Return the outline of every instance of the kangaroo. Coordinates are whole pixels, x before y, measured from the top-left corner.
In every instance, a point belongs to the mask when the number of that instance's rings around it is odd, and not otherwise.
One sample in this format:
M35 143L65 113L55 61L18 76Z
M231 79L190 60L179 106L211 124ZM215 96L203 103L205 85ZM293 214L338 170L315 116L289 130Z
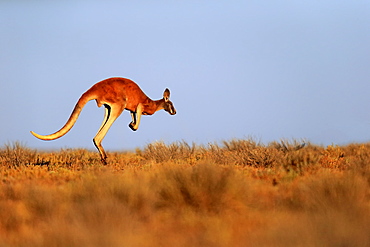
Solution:
M146 96L146 95L134 81L124 78L114 77L99 82L94 85L81 96L75 106L66 124L58 131L49 135L39 135L32 131L31 134L42 140L54 140L63 136L72 128L77 120L79 115L85 104L91 100L96 100L97 106L100 107L104 104L105 110L105 114L103 122L93 140L94 145L98 150L103 164L107 165L107 155L101 143L113 123L125 109L131 112L132 121L129 123L129 127L134 131L138 129L142 115L151 115L158 111L163 109L171 115L175 115L176 111L172 102L169 100L170 96L170 91L167 87L163 94L163 98L159 100L153 100Z

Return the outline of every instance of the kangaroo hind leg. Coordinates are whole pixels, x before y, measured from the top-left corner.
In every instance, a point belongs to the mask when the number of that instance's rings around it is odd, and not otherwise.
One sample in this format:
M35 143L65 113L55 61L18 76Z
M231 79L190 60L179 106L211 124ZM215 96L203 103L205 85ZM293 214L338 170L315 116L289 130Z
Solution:
M97 133L99 133L103 127L106 123L109 117L110 117L111 109L109 105L104 105L105 107L105 112L103 121Z
M106 165L107 163L106 161L107 157L106 153L101 143L108 131L111 126L114 122L120 115L124 109L124 106L119 105L115 104L116 105L104 105L105 107L105 116L102 124L98 131L93 140L94 144L98 150L100 154L102 162Z

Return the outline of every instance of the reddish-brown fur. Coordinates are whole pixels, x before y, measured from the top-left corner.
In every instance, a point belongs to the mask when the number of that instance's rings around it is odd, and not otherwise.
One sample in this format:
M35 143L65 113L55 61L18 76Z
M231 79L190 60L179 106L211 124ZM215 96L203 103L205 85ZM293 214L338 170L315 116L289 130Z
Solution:
M145 94L136 83L129 79L116 77L118 78L110 78L99 82L94 85L81 96L76 105L70 117L65 125L58 131L53 134L47 135L41 135L31 132L36 137L43 140L53 140L61 137L67 133L72 128L85 104L91 100L96 100L98 107L105 106L105 116L102 124L99 130L93 140L95 145L99 151L103 163L106 164L106 160L107 156L101 144L101 143L107 132L113 123L125 109L131 112L132 121L129 125L130 128L135 131L138 129L140 123L141 115L152 115L157 111L163 109L173 115L177 113L171 101L169 102L170 92L167 88L164 92L163 98L159 100L152 100L148 97Z

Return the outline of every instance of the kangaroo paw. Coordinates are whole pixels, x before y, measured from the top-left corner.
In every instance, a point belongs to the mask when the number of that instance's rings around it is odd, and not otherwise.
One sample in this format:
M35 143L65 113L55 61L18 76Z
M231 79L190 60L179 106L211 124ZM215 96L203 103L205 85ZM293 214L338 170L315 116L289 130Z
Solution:
M135 125L132 121L129 125L130 128L134 131L138 130L137 129L136 127L135 129Z

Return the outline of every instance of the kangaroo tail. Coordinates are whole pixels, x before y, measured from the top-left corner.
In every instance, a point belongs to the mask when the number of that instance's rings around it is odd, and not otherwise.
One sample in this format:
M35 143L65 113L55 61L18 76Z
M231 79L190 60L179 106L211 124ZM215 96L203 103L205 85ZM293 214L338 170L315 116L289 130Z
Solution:
M32 131L30 131L32 135L42 140L54 140L59 138L63 136L70 131L70 130L74 125L78 118L83 108L87 102L93 99L93 98L87 96L85 92L80 98L76 104L68 120L64 126L58 131L52 134L48 135L40 135Z

